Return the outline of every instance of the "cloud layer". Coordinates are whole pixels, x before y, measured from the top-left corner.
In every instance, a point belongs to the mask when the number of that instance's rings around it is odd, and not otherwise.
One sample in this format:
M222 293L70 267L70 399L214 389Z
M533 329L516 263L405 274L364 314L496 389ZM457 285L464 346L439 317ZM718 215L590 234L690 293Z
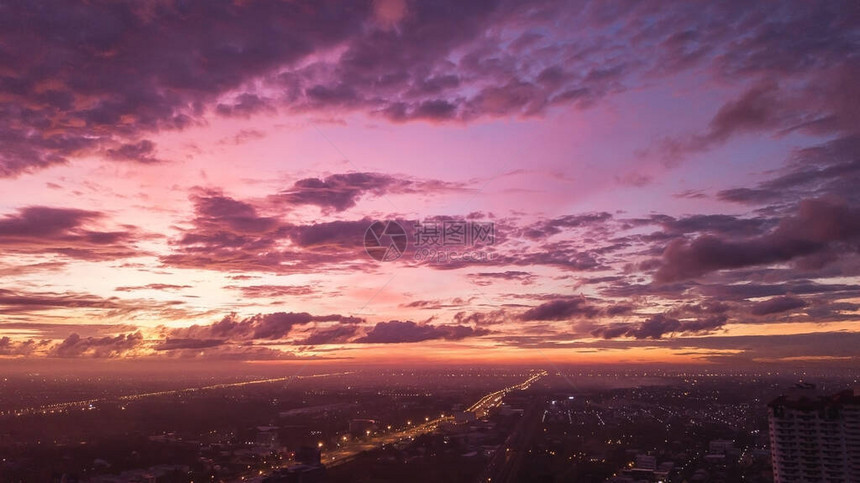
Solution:
M298 359L378 357L419 345L442 356L498 353L560 349L552 357L573 358L601 348L639 362L666 353L699 361L736 363L824 356L856 357L837 335L853 341L860 316L860 83L860 6L855 2L714 3L517 0L402 2L234 1L168 2L6 2L0 14L0 357ZM398 221L409 234L408 248L397 261L378 262L366 253L365 236L373 221ZM493 224L493 237L477 244L417 246L416 230L459 222Z

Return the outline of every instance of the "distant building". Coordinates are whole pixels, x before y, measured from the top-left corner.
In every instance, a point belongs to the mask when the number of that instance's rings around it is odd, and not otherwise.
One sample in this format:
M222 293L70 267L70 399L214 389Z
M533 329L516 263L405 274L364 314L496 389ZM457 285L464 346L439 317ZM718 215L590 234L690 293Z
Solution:
M674 462L662 462L654 473L657 481L668 481L674 469Z
M673 462L665 462L658 467L656 456L642 453L635 454L635 462L629 466L624 467L612 478L606 480L607 483L638 483L668 481L669 477L673 470L674 466Z
M829 397L816 394L813 387L806 385L776 399L769 404L769 431L775 483L792 483L860 481L860 391L845 391Z
M643 454L636 455L635 464L635 468L653 471L657 469L657 460L655 456Z

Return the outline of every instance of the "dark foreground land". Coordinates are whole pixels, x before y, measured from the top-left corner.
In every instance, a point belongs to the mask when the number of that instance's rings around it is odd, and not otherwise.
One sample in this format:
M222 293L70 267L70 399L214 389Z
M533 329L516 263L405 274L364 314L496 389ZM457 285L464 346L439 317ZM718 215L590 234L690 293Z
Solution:
M605 482L636 478L648 481L771 481L766 403L802 378L832 392L858 384L852 375L648 370L607 370L516 368L439 368L406 370L355 369L347 370L315 370L299 376L283 370L226 376L213 374L108 376L85 375L48 377L25 372L0 378L0 482L61 481L119 482L124 481L186 482L199 481L452 482ZM306 474L299 480L293 469L304 463Z

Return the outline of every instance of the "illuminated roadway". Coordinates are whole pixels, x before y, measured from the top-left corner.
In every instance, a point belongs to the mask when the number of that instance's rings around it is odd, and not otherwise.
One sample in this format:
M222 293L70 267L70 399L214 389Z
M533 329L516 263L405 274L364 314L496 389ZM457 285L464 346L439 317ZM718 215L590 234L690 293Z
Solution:
M335 450L327 451L323 454L323 463L327 466L335 466L349 461L358 454L385 444L390 444L414 438L422 434L434 431L442 422L453 422L454 418L450 416L443 416L412 427L401 430L378 435L364 441L358 441L351 444L346 444ZM507 393L518 390L524 390L537 380L547 375L547 371L538 371L521 383L498 390L484 396L466 410L470 412L474 412L477 418L484 418L491 409L501 404L504 397Z
M4 411L0 411L0 416L19 416L29 414L49 414L58 413L73 409L93 409L95 404L110 401L131 401L145 398L197 392L218 389L240 387L258 384L265 384L290 381L298 379L308 379L320 377L327 377L351 374L353 372L340 372L300 376L296 375L277 378L262 379L230 383L223 383L198 387L186 388L126 395L115 397L108 397L77 401L57 403L43 406Z
M522 390L526 389L533 383L542 377L547 375L547 371L539 371L534 374L525 381L516 385L504 388L500 390L486 395L466 410L475 413L477 418L482 418L486 416L490 409L499 405L504 397L507 393L516 390Z

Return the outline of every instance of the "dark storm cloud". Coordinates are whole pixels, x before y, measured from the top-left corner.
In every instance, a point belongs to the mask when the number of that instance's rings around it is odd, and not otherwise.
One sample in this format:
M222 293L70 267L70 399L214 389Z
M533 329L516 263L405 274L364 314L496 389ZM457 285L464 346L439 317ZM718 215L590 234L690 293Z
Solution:
M572 229L581 228L589 228L602 226L607 222L612 219L612 214L604 212L588 213L567 215L539 222L528 227L524 230L523 235L532 239L543 239Z
M160 258L166 265L233 271L264 271L286 273L300 273L333 266L370 270L377 265L365 252L364 243L365 233L374 220L367 218L329 221L307 224L297 224L286 221L282 214L275 216L263 215L262 210L278 209L263 201L252 202L236 200L215 189L198 189L190 197L194 207L194 217L181 227L180 235L169 242L173 252ZM547 263L582 268L593 268L597 264L590 254L568 249L558 248L553 253L535 252L529 259L516 262L523 265L546 259ZM343 180L354 179L347 175L336 177L337 182L322 181L328 185L325 196L329 196L332 189L352 197L375 189L366 184L342 184ZM439 180L411 180L402 184L408 190L426 187L430 192L461 188ZM397 219L409 231L417 221ZM359 173L361 181L373 180L373 187L379 178ZM433 266L442 269L460 268L453 266Z
M543 337L520 337L511 339L507 342L518 347L530 348L580 350L622 350L634 348L662 348L677 351L706 351L704 352L690 352L689 355L714 362L731 363L775 361L810 358L846 358L846 364L856 363L858 357L856 348L860 342L860 332L834 331L797 334L777 334L734 336L713 335L706 337L690 337L682 336L654 339L627 339L609 338L597 341L569 342L553 341ZM713 351L732 351L716 355L712 354Z
M128 136L157 129L185 127L221 94L240 87L244 82L356 34L367 11L362 5L329 7L316 3L254 2L240 5L231 2L179 3L68 2L60 4L35 1L5 3L0 21L1 66L9 67L0 78L0 88L5 94L0 107L0 139L8 140L0 159L0 174L7 176L65 161L69 157ZM248 102L242 98L232 111L246 113ZM151 158L137 158L148 163Z
M149 164L157 160L145 135L164 129L181 129L201 122L206 112L243 117L280 108L295 112L359 111L394 121L466 122L487 117L536 116L559 104L587 108L605 97L643 83L643 79L671 75L705 65L720 78L756 80L821 72L822 91L831 92L843 85L850 88L856 76L839 67L858 50L856 2L787 2L776 5L725 3L710 5L590 2L526 2L507 0L413 2L395 25L375 19L371 2L323 3L313 1L207 2L43 2L7 1L0 16L0 129L0 176L11 176L62 163L77 155L101 152L109 158ZM781 117L765 81L717 113L704 139L718 141L744 130L766 128ZM831 104L804 129L843 129L855 120L837 96L829 96ZM570 32L594 32L571 41Z
M368 219L353 221L335 221L304 225L289 224L279 217L262 215L256 206L248 202L233 199L216 190L202 190L192 195L191 199L194 205L195 216L179 237L170 242L174 252L161 258L167 265L234 271L302 272L310 269L342 262L347 263L369 264L372 260L364 255L363 248L364 233L372 221Z
M550 300L529 309L519 315L519 320L526 321L551 321L572 320L593 319L599 317L614 317L625 316L633 314L637 308L635 304L627 302L607 303L608 302L599 303L595 300L579 297L574 298L552 295Z
M860 72L860 63L855 59L846 60L844 64L822 73L799 78L798 82L778 84L772 81L765 81L753 86L738 98L728 102L720 108L702 133L663 139L656 148L656 152L663 157L667 165L675 165L689 154L714 148L737 136L760 133L771 133L777 137L795 131L813 135L836 135L852 137L857 135L857 124L860 119L860 107L854 99L860 92L860 87L845 81ZM719 199L747 203L756 202L779 196L778 192L766 190L730 189L718 193ZM793 87L799 83L804 83L803 87Z
M459 340L471 337L478 337L490 333L487 329L476 329L469 326L459 325L443 325L421 324L410 321L401 321L394 320L386 322L379 322L363 337L354 341L358 343L403 343L418 342L430 340Z
M733 306L718 299L702 299L701 302L675 305L668 313L674 316L679 317L693 315L716 315L723 314L729 311Z
M330 211L340 212L354 207L361 198L367 195L382 196L389 194L412 194L419 193L427 195L449 191L462 191L467 189L462 183L452 183L436 180L418 180L402 178L380 173L355 172L331 175L324 178L307 178L296 181L293 186L271 197L275 201L289 205L316 205L325 212Z
M832 301L825 301L812 306L807 306L803 311L809 320L814 321L832 321L839 322L860 320L860 314L857 313L860 311L860 304L850 302Z
M612 339L622 337L631 337L637 339L659 339L666 335L671 335L687 333L708 333L720 328L727 322L727 315L713 315L691 320L682 320L663 314L657 314L641 322L635 323L616 323L596 328L592 331L592 335L606 339Z
M812 197L835 196L856 203L860 202L860 195L855 188L860 182L860 134L844 136L822 144L797 150L790 162L777 176L762 182L753 188L742 187L723 190L717 193L717 197L722 200L752 205L759 205L776 202L784 203L802 197Z
M712 118L706 130L702 133L679 138L666 138L658 145L657 150L667 164L673 165L692 152L704 151L721 144L735 135L773 130L800 122L798 115L787 111L785 95L780 89L778 84L772 81L764 81L752 87L743 93L739 97L724 104Z
M325 210L343 211L354 206L360 197L367 193L374 194L378 196L383 194L395 185L400 189L408 185L408 181L400 180L388 175L376 173L348 173L331 175L323 179L313 178L302 179L295 182L292 188L281 192L276 197L279 201L289 204L309 204L318 206Z
M85 260L107 260L132 256L138 254L134 243L140 236L133 227L125 226L120 231L107 231L100 228L106 217L99 212L67 208L60 208L40 206L32 206L19 209L17 213L5 215L0 221L0 245L6 253L39 254L52 253Z
M244 341L260 339L275 340L286 338L295 326L302 326L315 322L331 322L350 325L359 324L364 319L336 314L316 316L303 312L278 312L269 314L259 314L245 318L240 318L233 313L218 321L208 325L195 325L185 328L165 329L166 338L206 340L221 340Z
M723 142L735 133L761 130L778 125L780 118L780 102L776 95L779 87L774 83L767 82L753 87L747 91L739 98L729 102L721 107L711 120L708 133L698 140L702 147L718 142Z
M672 282L698 277L714 271L789 261L820 254L840 243L855 243L860 237L860 209L838 202L822 199L808 199L800 202L796 214L783 218L775 229L761 236L735 239L706 234L691 240L678 239L669 243L663 254L661 265L655 274L655 280L659 282Z
M0 236L5 240L20 238L51 237L60 237L69 236L70 231L78 228L85 223L99 219L102 215L97 212L64 208L56 208L40 206L21 208L17 214L7 214L0 222Z
M729 321L732 307L724 302L712 300L705 300L695 303L677 304L672 308L664 313L656 314L637 322L611 323L597 327L591 330L591 335L608 339L623 337L631 337L637 339L659 339L666 335L691 334L704 334L712 332L722 327ZM609 307L603 312L610 316L616 307L623 308L622 314L633 316L635 307L629 304L622 303Z
M651 220L663 227L664 233L671 235L680 235L692 233L709 233L733 236L748 236L760 234L767 228L772 228L774 221L763 218L745 218L729 215L715 214L717 215L693 215L679 218L675 218L664 215L654 215Z
M761 316L785 312L800 308L806 307L809 304L801 298L789 296L782 296L776 297L757 303L753 305L750 311L753 315Z
M681 328L681 323L679 320L666 316L662 314L658 314L630 328L627 334L637 339L651 338L654 339L661 338L664 334L678 332Z
M116 148L111 148L106 151L106 156L111 159L121 161L132 161L144 164L149 164L163 162L154 156L155 144L149 140L143 140L136 143L131 143L123 144Z
M722 190L717 193L717 199L745 204L761 204L772 201L781 197L783 193L778 191L766 189L742 188L732 188L730 189Z
M784 167L752 187L738 187L717 192L719 199L758 207L751 217L732 219L721 215L729 223L725 225L715 218L677 234L671 224L662 223L665 230L637 240L653 244L650 250L661 247L660 240L673 240L663 252L663 261L657 263L656 281L689 279L710 273L713 282L697 289L702 294L733 299L788 295L842 292L847 297L852 288L834 284L811 283L810 278L851 277L859 274L857 242L860 237L859 193L855 186L860 185L860 138L855 134L848 134L824 143L795 150ZM643 270L649 270L656 265L641 264ZM677 235L700 235L684 239ZM652 220L657 221L669 217L655 216Z
M511 318L505 309L499 309L487 312L474 312L470 313L465 311L461 311L454 314L453 321L458 325L473 324L478 327L482 326L499 324L511 320Z
M288 237L299 247L310 249L329 247L337 247L345 249L363 249L364 234L372 222L369 218L355 221L335 221L312 224L308 225L292 226L288 228Z
M691 153L713 148L736 136L753 133L769 132L778 135L797 130L812 134L856 134L860 110L856 99L860 87L852 80L860 69L856 56L852 55L860 46L860 16L857 5L844 2L814 5L797 2L784 2L768 13L743 8L743 13L728 5L718 10L736 10L728 16L745 23L750 35L734 36L718 55L712 56L711 63L719 79L748 79L748 88L719 109L703 132L663 140L655 149L669 165L675 164ZM681 35L682 42L712 48L727 40L731 30L712 26ZM752 194L748 192L728 192L723 195L730 199L747 200ZM703 45L695 40L711 35L709 45ZM791 29L802 28L802 32Z
M29 292L17 290L0 289L0 313L10 314L17 313L26 313L78 308L102 310L105 315L125 315L141 311L151 311L168 310L183 304L178 301L169 301L159 302L137 299L128 300L115 297L105 298L90 294L74 292Z
M293 326L307 324L313 320L313 316L307 313L274 313L261 316L252 317L248 322L253 327L252 338L257 339L279 339L284 337L291 331Z
M206 190L191 196L197 216L195 223L203 227L218 230L228 230L239 233L261 233L273 229L277 224L277 218L259 216L256 209L253 205L224 196L220 191Z
M60 343L52 347L48 354L49 356L67 358L77 357L110 358L122 357L128 352L138 348L143 344L143 337L140 332L102 337L81 337L75 332Z
M548 320L569 320L575 318L592 318L600 314L600 308L594 305L583 297L578 298L560 299L544 303L526 311L519 318L525 321Z
M34 340L18 341L13 340L8 337L0 337L0 355L7 356L29 356L50 345L49 340L37 341Z
M629 314L633 312L636 307L632 304L626 303L619 303L606 307L604 311L606 316L612 317Z
M231 117L249 117L254 114L266 111L274 111L272 103L272 99L268 99L254 94L245 93L238 96L233 103L221 103L217 105L216 112L221 115Z

